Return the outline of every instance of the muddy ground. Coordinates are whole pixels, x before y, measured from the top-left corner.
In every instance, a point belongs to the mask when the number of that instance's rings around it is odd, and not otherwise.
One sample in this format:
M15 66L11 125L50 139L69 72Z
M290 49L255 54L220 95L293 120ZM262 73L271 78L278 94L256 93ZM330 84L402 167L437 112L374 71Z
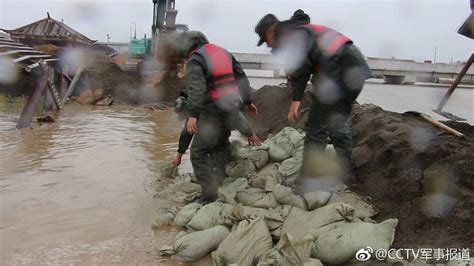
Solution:
M160 72L149 74L134 72L124 72L117 64L105 57L98 57L93 64L88 67L87 71L90 83L89 88L102 88L117 102L128 104L172 103L178 97L180 92L184 87L185 83L184 79L178 77L176 72Z
M444 132L431 124L412 114L403 114L386 111L374 105L354 105L350 123L353 131L354 153L358 180L348 186L356 192L367 197L380 211L375 220L380 221L395 217L399 220L394 247L409 248L429 247L438 248L445 247L474 248L474 188L474 126L465 123L451 122L445 123L465 134L467 138L460 138ZM265 86L253 93L254 101L259 109L259 117L251 122L258 135L264 138L290 125L286 118L291 101L291 90L285 86ZM307 91L302 104L302 117L293 126L303 129L312 97Z

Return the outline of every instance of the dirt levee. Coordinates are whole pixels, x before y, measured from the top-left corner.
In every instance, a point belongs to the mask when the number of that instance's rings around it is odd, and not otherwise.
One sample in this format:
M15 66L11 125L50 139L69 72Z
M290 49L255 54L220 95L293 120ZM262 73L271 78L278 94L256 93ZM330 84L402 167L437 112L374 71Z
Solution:
M445 132L415 115L390 112L374 105L354 105L350 122L353 132L354 152L358 180L349 185L351 189L369 198L380 210L379 221L393 217L400 218L394 246L407 248L422 247L447 247L474 248L474 218L474 135L474 127L466 123L450 122L446 124L465 134L467 138L460 138ZM265 138L271 133L276 133L284 127L290 125L287 119L288 110L291 103L291 90L285 86L265 86L254 92L254 101L259 110L259 117L252 121L252 125L258 135ZM311 94L306 92L302 105L302 117L292 126L303 128L311 101Z

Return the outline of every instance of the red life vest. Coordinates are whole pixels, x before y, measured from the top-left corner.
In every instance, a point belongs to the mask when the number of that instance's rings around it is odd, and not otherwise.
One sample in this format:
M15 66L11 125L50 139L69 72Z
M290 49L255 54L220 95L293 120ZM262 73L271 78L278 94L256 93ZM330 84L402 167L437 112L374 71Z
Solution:
M305 27L316 33L317 38L316 40L318 44L318 48L323 52L323 54L329 55L333 55L337 53L342 46L347 43L352 42L350 38L337 31L322 25L314 24L308 24L303 27Z
M195 53L201 55L205 59L207 70L206 77L208 85L208 93L211 100L215 102L221 98L230 94L234 94L240 98L234 74L232 58L228 51L214 44L208 43L193 51L191 55Z

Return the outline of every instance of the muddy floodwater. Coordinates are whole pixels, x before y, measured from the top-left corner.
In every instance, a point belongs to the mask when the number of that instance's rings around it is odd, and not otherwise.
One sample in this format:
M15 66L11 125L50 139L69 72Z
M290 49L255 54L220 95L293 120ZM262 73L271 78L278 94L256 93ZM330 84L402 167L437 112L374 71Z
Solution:
M156 198L156 187L165 182L159 175L160 166L171 160L176 150L179 131L182 125L175 117L172 111L151 111L141 108L125 106L101 107L80 106L75 104L67 105L55 123L39 125L34 121L33 129L15 130L15 123L21 111L21 104L0 102L0 265L23 264L66 264L71 263L92 264L125 264L148 263L164 265L172 265L171 261L160 258L157 253L157 248L168 243L177 231L172 229L154 233L151 228L157 207L172 204ZM427 113L438 119L443 118L431 112L448 87L382 85L373 83L367 85L359 99L361 103L375 103L388 110L401 112L415 110ZM474 124L474 89L457 89L444 109L466 119ZM278 84L282 80L252 79L253 87L265 84ZM187 155L181 168L182 172L191 171L189 158Z
M67 106L54 124L34 125L32 130L14 130L15 122L21 109L19 104L2 104L0 115L0 198L1 202L0 219L0 265L26 263L124 263L157 261L156 247L165 243L175 232L161 232L157 238L150 228L157 208L166 204L154 198L156 182L159 178L159 168L165 162L171 160L175 150L180 125L171 111L157 112L127 107L100 108L72 105ZM189 160L185 160L184 168L189 168Z

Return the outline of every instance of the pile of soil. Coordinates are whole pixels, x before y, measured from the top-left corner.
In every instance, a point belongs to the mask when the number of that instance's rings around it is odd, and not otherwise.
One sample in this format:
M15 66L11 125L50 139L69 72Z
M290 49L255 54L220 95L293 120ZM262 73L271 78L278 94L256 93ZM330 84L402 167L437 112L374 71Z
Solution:
M103 55L97 55L86 70L87 84L88 89L94 90L98 88L102 88L106 94L110 94L115 102L131 104L137 104L137 92L142 86L142 82L138 73L128 73L121 70L115 63L111 62L107 56Z
M185 89L186 83L185 79L179 77L179 73L178 73L174 71L167 71L164 76L162 80L158 83L153 86L163 91L163 94L161 96L161 101L164 102L174 102L179 96L181 91Z
M253 91L252 95L253 103L257 106L259 113L258 118L250 118L254 132L261 138L266 139L269 134L274 134L282 130L284 127L291 126L298 128L304 128L304 123L306 120L307 115L312 102L311 96L309 92L306 92L301 104L301 115L294 124L289 124L287 117L288 111L290 107L292 99L292 89L284 84L277 86L270 86L266 85L259 89Z
M388 218L398 218L399 220L394 246L406 248L428 247L439 248L447 247L474 248L474 185L474 126L465 123L451 122L445 123L465 134L466 138L460 138L445 132L416 116L411 114L403 114L386 111L376 105L354 105L351 121L358 180L349 185L352 190L369 198L373 204L379 208L380 213L376 220L382 221ZM265 86L253 94L254 102L259 110L259 117L251 122L258 135L264 138L271 133L276 133L288 125L303 129L312 97L306 92L302 105L302 116L295 124L290 125L287 119L287 114L291 101L291 90L285 86Z
M185 88L185 80L179 77L176 72L172 71L161 72L156 74L156 79L152 77L147 79L143 77L137 72L124 72L116 63L117 59L110 59L104 56L95 59L95 61L87 70L88 75L92 80L91 87L100 87L104 89L106 93L111 95L115 102L131 104L169 103L173 103L179 95L181 90ZM149 83L154 80L157 82Z

